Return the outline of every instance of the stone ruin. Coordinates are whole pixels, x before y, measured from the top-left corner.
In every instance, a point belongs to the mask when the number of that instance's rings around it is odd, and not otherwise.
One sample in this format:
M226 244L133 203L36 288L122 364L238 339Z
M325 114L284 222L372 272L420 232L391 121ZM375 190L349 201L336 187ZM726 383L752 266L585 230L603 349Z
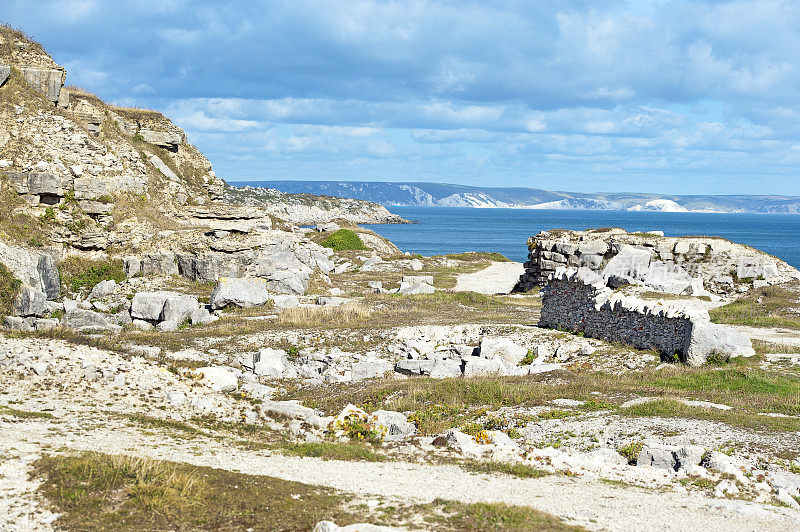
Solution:
M601 229L582 231L558 230L539 232L528 240L529 260L524 264L525 271L517 288L525 291L547 284L559 268L586 268L598 274L613 288L626 284L643 285L654 291L695 296L723 295L800 278L800 272L784 262L756 249L715 237L665 237L660 233L629 233L621 229Z
M669 360L678 359L690 365L700 365L713 355L727 359L740 356L751 356L755 354L749 338L729 327L711 323L707 311L703 310L688 311L658 302L652 302L614 292L599 274L587 267L576 269L557 267L542 295L542 307L539 326L568 331L611 342L618 342L641 349L653 349Z

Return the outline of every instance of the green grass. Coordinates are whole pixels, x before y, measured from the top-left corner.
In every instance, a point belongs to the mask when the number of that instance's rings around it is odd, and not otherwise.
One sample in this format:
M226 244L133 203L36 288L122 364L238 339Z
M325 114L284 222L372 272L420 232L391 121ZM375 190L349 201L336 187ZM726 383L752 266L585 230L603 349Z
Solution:
M538 469L528 464L492 461L469 461L461 465L469 471L479 473L493 473L498 472L521 478L539 478L551 474L546 471Z
M21 410L6 406L0 405L0 414L5 415L9 415L21 419L54 419L53 415L47 412Z
M800 317L795 311L800 305L800 295L797 291L800 284L796 281L782 285L771 286L755 289L736 301L709 311L712 321L719 323L725 323L758 327L774 327L800 330Z
M375 452L373 447L369 445L354 442L350 443L316 442L318 443L305 443L283 444L275 447L286 454L297 456L322 458L328 460L379 462L386 461L388 458L384 455Z
M131 414L125 413L121 416L129 420L142 425L181 432L190 436L201 435L209 435L201 429L184 422L173 420L157 418L143 414Z
M437 523L445 526L449 529L479 531L499 530L530 531L577 531L585 529L565 524L555 517L528 507L511 506L500 503L483 503L467 504L437 499L428 506L431 510L440 515L435 515L425 520L430 523Z
M499 253L493 252L464 252L466 253L449 254L444 256L450 259L456 260L467 261L471 262L476 261L488 260L494 262L510 262L510 259Z
M12 314L14 301L15 301L21 283L18 279L14 278L13 274L0 262L0 319L8 315Z
M244 475L212 468L94 453L78 456L46 456L34 463L36 474L45 478L41 490L62 514L56 522L59 528L71 530L243 530L253 526L263 530L310 530L319 520L328 519L352 522L343 506L348 498L329 489L315 487L268 477Z
M357 387L341 385L318 388L298 388L286 398L299 398L309 405L330 413L338 412L348 403L360 405L369 410L385 409L415 413L409 418L415 422L421 434L435 434L480 418L486 412L509 406L546 406L552 399L564 397L587 401L584 410L610 409L622 416L665 416L721 421L732 426L781 431L800 430L800 420L793 418L767 417L758 413L771 412L800 417L800 381L792 376L767 371L757 367L758 360L750 360L750 366L734 366L695 368L676 366L667 371L651 369L621 374L598 372L559 372L544 376L463 378L438 380L417 377L403 381L373 381ZM689 407L674 399L689 398L730 405L732 410ZM622 409L618 407L627 397L650 396L661 400L630 408Z
M330 235L321 242L322 246L330 248L337 252L339 251L352 250L368 250L356 232L348 229L340 229Z
M90 290L101 281L114 280L119 283L126 279L123 261L114 259L98 260L87 260L72 256L62 261L59 265L59 269L62 285L73 292L78 292L82 290Z

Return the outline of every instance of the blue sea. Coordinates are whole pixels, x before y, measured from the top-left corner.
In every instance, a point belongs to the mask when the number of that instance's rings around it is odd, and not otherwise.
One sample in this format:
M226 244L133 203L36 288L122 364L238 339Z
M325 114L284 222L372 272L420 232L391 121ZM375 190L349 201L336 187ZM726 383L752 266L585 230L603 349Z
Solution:
M542 230L561 228L577 230L602 227L620 227L630 232L662 230L666 236L718 236L760 249L785 261L795 267L800 268L800 247L797 242L800 231L800 215L719 214L600 211L446 208L426 207L389 207L390 211L418 223L413 224L371 225L365 226L395 243L400 249L427 256L472 251L487 251L498 252L513 260L522 262L527 259L527 239Z

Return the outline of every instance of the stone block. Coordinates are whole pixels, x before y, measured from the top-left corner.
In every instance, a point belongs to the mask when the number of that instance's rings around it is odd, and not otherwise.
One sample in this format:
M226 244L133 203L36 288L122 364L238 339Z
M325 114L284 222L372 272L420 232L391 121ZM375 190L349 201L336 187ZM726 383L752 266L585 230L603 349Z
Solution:
M267 289L267 280L260 278L230 278L224 277L219 280L212 293L210 304L212 309L218 309L223 308L229 305L235 305L241 307L251 307L263 305L269 301L271 296Z
M10 65L0 64L0 87L2 87L10 76Z
M21 284L13 305L13 313L15 316L26 317L32 316L41 317L48 311L47 304L47 297L45 293L26 284Z

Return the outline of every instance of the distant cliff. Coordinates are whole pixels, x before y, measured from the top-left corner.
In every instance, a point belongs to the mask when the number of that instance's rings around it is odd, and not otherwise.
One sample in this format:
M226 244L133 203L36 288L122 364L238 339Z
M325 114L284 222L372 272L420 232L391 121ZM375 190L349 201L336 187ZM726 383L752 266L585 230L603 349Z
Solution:
M479 187L450 184L407 182L293 181L252 181L248 185L275 189L288 193L318 194L369 201L388 206L467 207L476 208L518 208L537 209L687 212L754 213L773 214L800 214L800 197L793 196L761 195L667 195L632 193L579 193L520 187Z

